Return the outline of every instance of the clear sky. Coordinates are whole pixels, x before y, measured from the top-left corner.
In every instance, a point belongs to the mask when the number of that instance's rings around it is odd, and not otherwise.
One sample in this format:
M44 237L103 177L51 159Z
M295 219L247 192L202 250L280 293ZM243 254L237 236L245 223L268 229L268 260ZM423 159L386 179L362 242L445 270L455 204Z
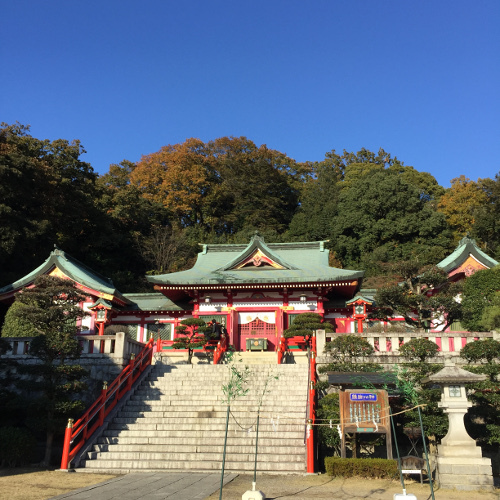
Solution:
M461 174L470 178L493 177L500 171L500 0L141 0L0 0L0 122L31 124L31 134L40 139L79 139L87 151L83 158L101 174L123 159L135 161L167 144L173 144L194 136L206 141L223 136L245 136L257 143L282 151L298 161L322 160L326 151L356 151L363 147L376 151L381 147L418 170L431 172L442 186Z

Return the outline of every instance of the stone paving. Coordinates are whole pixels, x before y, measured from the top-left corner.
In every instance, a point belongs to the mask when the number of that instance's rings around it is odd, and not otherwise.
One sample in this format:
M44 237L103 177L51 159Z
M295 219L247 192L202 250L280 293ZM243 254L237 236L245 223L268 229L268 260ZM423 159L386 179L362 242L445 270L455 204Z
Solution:
M108 481L57 496L51 500L59 500L65 499L74 500L86 500L90 499L109 500L161 500L165 499L186 500L203 500L219 489L221 477L220 473L207 474L203 473L172 473L157 472L153 473L133 473L118 477ZM237 474L226 474L224 478L224 485L235 478Z

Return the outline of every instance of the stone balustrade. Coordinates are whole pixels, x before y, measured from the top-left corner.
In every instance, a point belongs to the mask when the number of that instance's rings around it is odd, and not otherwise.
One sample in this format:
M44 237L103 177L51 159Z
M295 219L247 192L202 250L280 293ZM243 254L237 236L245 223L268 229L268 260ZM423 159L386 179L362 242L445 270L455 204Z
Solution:
M146 344L127 338L124 332L119 332L114 335L107 335L103 336L93 335L77 335L82 347L82 353L77 363L85 367L89 372L91 378L97 380L112 380L129 362L132 354L137 355L143 348ZM11 338L3 338L11 345L11 349L1 357L11 358L26 364L32 364L40 362L37 358L29 355L29 344L33 337L13 337Z
M423 334L417 334L413 332L404 333L382 332L364 332L359 335L367 340L370 345L374 348L376 354L392 353L399 354L399 347L413 339L424 337L437 344L440 354L458 353L467 343L488 338L500 339L500 334L493 332L467 332L430 332Z

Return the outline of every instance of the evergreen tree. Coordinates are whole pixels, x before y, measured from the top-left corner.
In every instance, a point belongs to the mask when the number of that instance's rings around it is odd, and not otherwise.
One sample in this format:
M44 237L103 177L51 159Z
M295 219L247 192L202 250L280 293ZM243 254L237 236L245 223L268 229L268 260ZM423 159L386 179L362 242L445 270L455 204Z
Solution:
M23 378L18 381L18 386L34 395L30 400L31 411L28 425L38 430L44 430L46 434L45 454L42 465L50 465L53 439L56 432L63 429L68 417L73 416L84 408L83 402L75 399L75 395L84 390L85 385L82 379L87 373L80 365L71 363L79 358L81 350L77 337L76 320L82 317L84 313L79 305L85 298L70 280L44 275L36 279L33 287L24 289L16 294L16 300L25 306L18 311L37 333L30 345L29 354L37 358L39 363L31 365L19 365L18 369L22 374L27 375L28 379Z

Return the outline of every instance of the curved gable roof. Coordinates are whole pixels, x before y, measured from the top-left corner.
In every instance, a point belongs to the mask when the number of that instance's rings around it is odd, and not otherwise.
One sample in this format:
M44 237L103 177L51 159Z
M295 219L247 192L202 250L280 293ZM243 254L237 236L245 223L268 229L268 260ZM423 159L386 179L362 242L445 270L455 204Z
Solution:
M475 258L482 265L487 268L491 268L499 264L497 261L490 257L479 248L474 240L467 237L464 237L459 243L456 249L447 257L437 264L437 266L445 271L445 272L450 273L464 263L471 256Z
M47 260L30 273L15 282L0 289L0 301L4 297L10 297L17 291L31 284L38 276L51 273L55 268L70 279L106 298L110 300L114 299L122 303L127 303L127 299L117 290L111 280L97 273L60 249L56 247L50 254Z
M203 250L198 255L195 265L190 270L154 276L146 276L149 282L159 285L176 285L239 284L317 282L348 280L357 280L363 277L364 271L340 269L328 266L328 258L329 252L325 247L323 242L266 243L259 237L254 237L249 245L229 244L203 245ZM282 268L277 268L269 266L248 266L237 268L238 264L242 262L258 249Z

